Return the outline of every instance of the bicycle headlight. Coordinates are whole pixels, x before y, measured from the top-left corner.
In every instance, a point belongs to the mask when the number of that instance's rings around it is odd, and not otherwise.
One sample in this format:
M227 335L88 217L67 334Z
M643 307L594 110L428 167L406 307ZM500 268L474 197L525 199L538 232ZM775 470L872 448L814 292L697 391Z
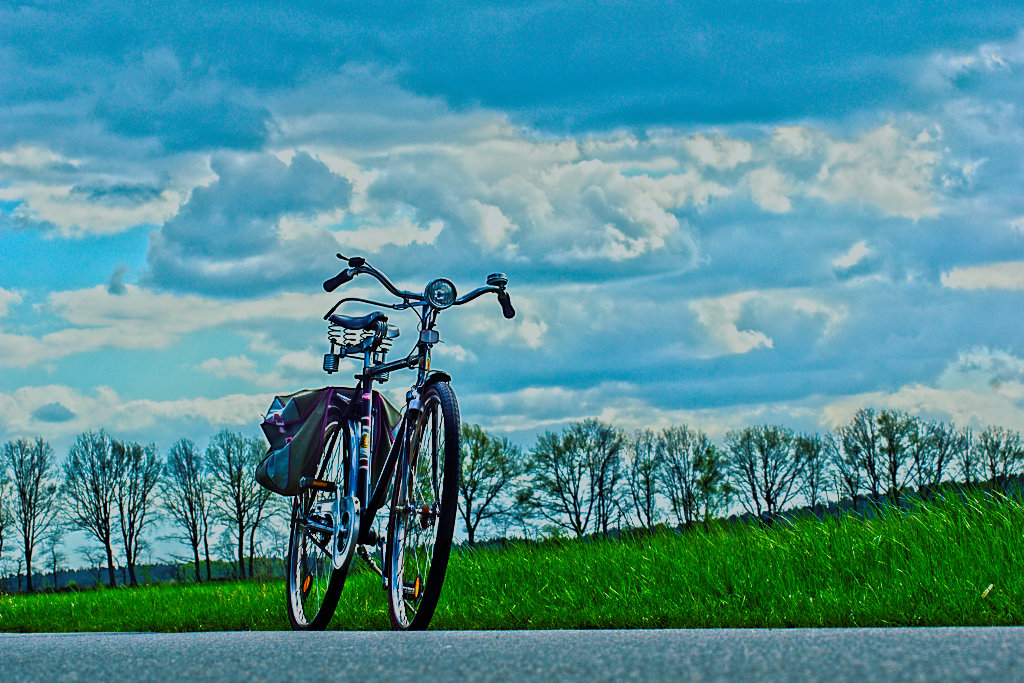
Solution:
M427 301L433 306L440 309L446 308L452 305L456 298L456 290L454 284L450 281L441 277L429 283L426 289L425 294Z

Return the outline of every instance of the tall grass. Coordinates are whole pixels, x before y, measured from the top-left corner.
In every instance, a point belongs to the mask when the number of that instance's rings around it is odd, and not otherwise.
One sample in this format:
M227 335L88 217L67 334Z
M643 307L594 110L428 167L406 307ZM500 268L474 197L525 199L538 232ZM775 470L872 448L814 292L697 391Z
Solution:
M679 534L667 530L623 540L562 541L454 551L442 598L432 629L645 628L995 625L1024 625L1024 508L1013 499L977 495L936 501L909 512L885 508L870 520L853 517L795 520L768 528L758 525L713 526ZM282 582L163 586L65 594L0 597L0 631L141 630L168 631L287 628ZM349 578L331 627L345 629L387 629L386 599L377 575L362 572Z

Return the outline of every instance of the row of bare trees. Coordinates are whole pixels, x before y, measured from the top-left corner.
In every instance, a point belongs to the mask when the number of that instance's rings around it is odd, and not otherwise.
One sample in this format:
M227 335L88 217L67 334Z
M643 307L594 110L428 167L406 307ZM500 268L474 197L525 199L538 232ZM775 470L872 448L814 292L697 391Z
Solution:
M543 531L580 536L587 533L608 533L613 526L650 526L663 521L684 526L738 509L756 515L774 515L796 504L812 505L862 495L898 497L911 488L933 487L952 480L970 484L1024 474L1024 440L1017 431L992 426L978 432L941 421L928 421L901 411L859 409L849 422L828 433L798 433L779 425L758 425L728 432L721 444L714 444L703 432L679 424L657 431L642 429L630 434L594 418L572 423L561 431L542 434L528 453L472 424L463 429L463 469L460 510L470 543L476 539L481 522L489 522L495 533Z
M260 537L270 520L282 517L284 503L255 482L254 471L265 450L262 441L224 429L215 435L204 450L188 439L178 440L162 461L155 446L115 439L102 430L79 434L60 467L50 446L43 438L13 440L4 444L0 461L0 561L13 536L20 546L19 569L23 566L27 576L27 590L33 590L33 563L41 543L53 558L54 584L61 536L66 531L83 531L99 551L98 561L105 561L109 586L116 583L115 566L122 558L131 585L138 585L136 567L156 519L163 518L170 522L174 537L191 547L196 581L201 580L201 559L205 559L207 579L211 578L211 537L230 537L239 577L252 576Z
M863 409L831 433L798 433L778 425L761 425L728 432L718 445L702 432L683 425L629 433L594 418L540 436L529 452L474 425L464 425L459 510L469 543L476 540L482 526L503 535L513 531L582 535L625 526L650 527L664 521L684 526L738 509L771 516L798 502L809 505L862 494L897 497L909 487L935 486L952 478L969 484L1024 473L1024 441L1018 432L993 426L976 433L944 422L929 421L898 411ZM162 516L173 529L173 538L189 546L197 582L205 559L206 579L211 579L211 544L229 549L239 577L252 576L261 541L280 541L284 534L267 529L286 516L286 501L256 484L253 471L266 450L262 441L224 429L212 437L204 450L188 439L178 440L161 461L154 446L116 440L102 431L80 434L59 468L52 449L42 438L7 441L0 456L0 560L15 540L32 590L32 569L37 549L42 548L56 569L61 534L65 528L88 533L107 565L109 584L115 584L115 553L120 551L132 585L137 583L135 568L154 521Z

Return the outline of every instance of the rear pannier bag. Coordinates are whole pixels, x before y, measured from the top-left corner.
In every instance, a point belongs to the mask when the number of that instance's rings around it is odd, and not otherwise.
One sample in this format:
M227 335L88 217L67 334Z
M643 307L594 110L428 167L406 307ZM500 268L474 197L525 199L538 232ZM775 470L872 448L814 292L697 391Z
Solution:
M256 468L256 479L260 484L273 492L288 496L296 495L300 492L299 483L303 476L315 476L319 457L324 447L322 440L328 417L328 408L348 415L356 392L355 388L325 387L275 397L261 425L270 445L267 455ZM375 390L373 398L373 421L376 427L374 436L373 473L377 474L393 443L395 427L399 420L399 411ZM358 419L358 403L356 413L350 416Z

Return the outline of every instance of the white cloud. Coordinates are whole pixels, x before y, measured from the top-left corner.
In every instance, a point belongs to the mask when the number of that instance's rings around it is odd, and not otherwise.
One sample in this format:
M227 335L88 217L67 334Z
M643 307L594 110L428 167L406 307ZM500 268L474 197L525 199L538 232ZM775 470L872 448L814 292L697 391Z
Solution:
M257 366L256 362L245 356L235 356L227 358L211 358L197 365L198 369L209 373L221 378L227 378L229 377L246 379L251 377L256 370Z
M40 336L0 334L0 366L27 366L46 358L50 359L104 348L125 349L159 349L168 347L184 335L206 329L266 320L317 320L322 316L323 301L307 294L283 294L263 299L243 301L225 301L190 295L177 295L151 292L133 285L126 285L124 294L112 295L104 285L87 289L56 292L49 296L44 308L62 318L69 326Z
M4 289L5 288L0 287L0 318L7 316L8 308L12 305L16 305L22 303L22 297L18 292Z
M910 138L891 125L887 125L862 135L859 139L847 142L829 141L826 150L826 158L807 194L832 202L857 202L874 206L886 214L915 219L937 215L940 211L933 195L934 166L938 158L938 154Z
M33 145L20 144L4 150L0 150L0 164L14 169L25 170L42 170L61 165L78 166L80 161L69 159L47 148Z
M849 315L845 306L823 302L805 289L778 289L773 290L747 291L691 301L689 307L696 315L706 334L705 347L702 354L706 357L734 354L744 354L760 348L775 348L775 341L766 331L749 328L740 329L739 324L744 318L783 331L789 326L810 322L823 339L829 338Z
M873 392L848 396L827 404L822 412L824 424L833 427L847 422L858 408L865 407L900 410L929 419L941 419L951 421L960 426L967 426L978 429L993 424L1024 431L1024 408L1020 404L1020 399L1001 393L980 388L952 390L943 389L919 383L904 386L893 392Z
M533 386L508 392L480 393L466 397L465 403L476 411L471 417L487 429L500 432L521 434L549 430L556 431L569 422L595 417L622 429L631 430L642 428L661 429L672 425L685 424L706 433L713 439L722 440L727 432L754 424L773 423L791 425L795 422L815 426L820 420L820 397L798 402L771 402L754 405L732 405L727 407L697 409L667 408L655 405L644 398L632 395L633 385L621 382L604 382L595 386L578 389L554 386Z
M1019 290L1024 289L1024 261L1015 261L960 268L956 268L940 277L943 286L951 288L972 290L981 289L1004 289Z
M118 436L149 440L154 428L179 420L198 421L212 430L220 426L240 427L244 426L255 427L270 401L269 394L234 394L213 398L201 397L161 401L145 399L124 399L109 387L97 387L88 392L63 385L22 387L10 393L0 392L0 422L9 434L16 436L33 436L44 433L47 439L58 440L89 430L103 428ZM37 419L35 415L39 409L54 404L62 405L71 415L69 419L56 422Z
M756 204L766 210L775 213L785 213L790 211L792 206L788 195L790 191L790 184L786 177L775 168L766 167L752 171L748 176L751 195Z
M743 140L733 139L718 135L711 137L697 135L685 140L684 145L689 152L700 164L716 169L731 169L739 165L750 161L753 154L753 149L750 143Z
M862 240L854 244L846 253L832 261L833 266L840 269L848 269L856 265L872 253L872 249L869 248L866 241Z
M880 391L848 396L831 401L823 410L823 421L829 425L843 424L860 407L868 406L901 410L930 419L938 418L952 421L961 426L980 428L990 425L998 425L1024 431L1024 360L1006 351L978 347L959 352L949 363L934 383L911 383L890 392Z
M690 307L697 315L698 320L706 329L711 343L710 355L735 354L744 354L759 348L772 348L773 341L761 331L745 329L741 331L737 326L737 321L747 303L758 296L758 292L741 292L724 296L699 300L691 302Z
M330 232L342 250L349 249L364 253L378 253L387 246L407 246L413 244L433 244L442 231L444 223L439 220L429 222L424 228L404 217L386 225L375 225L369 222L361 224L357 229L334 230Z
M484 245L490 248L495 248L507 243L518 227L514 224L504 215L499 207L489 204L485 204L475 199L469 199L463 206L463 219L475 228L475 232Z
M773 129L771 145L785 156L802 157L808 154L815 146L814 133L809 129L802 126L780 126Z

